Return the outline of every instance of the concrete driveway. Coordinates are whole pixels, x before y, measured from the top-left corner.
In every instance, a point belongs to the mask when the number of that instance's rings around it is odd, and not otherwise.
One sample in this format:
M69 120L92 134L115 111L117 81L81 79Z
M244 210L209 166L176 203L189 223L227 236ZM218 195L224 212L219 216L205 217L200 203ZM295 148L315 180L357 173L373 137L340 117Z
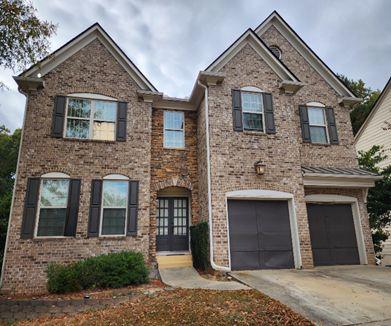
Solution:
M368 266L335 266L333 267L320 267L310 270L264 270L232 272L232 276L245 284L266 294L290 307L318 324L327 325L353 325L370 323L370 325L391 325L391 268Z

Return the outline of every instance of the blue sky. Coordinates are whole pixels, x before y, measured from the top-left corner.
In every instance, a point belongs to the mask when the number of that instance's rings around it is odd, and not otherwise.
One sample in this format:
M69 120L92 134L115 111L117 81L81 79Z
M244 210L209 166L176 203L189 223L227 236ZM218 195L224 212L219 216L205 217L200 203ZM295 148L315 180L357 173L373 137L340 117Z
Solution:
M118 0L102 1L82 0L52 1L32 0L40 17L58 24L57 34L51 38L51 50L53 51L95 22L99 22L138 67L159 90L170 96L184 97L189 95L195 79L199 71L204 69L239 36L249 27L254 28L268 16L273 10L277 10L304 40L334 71L355 79L361 78L373 88L382 89L391 74L391 20L389 16L391 9L391 1L383 0L326 0L322 1L304 0L287 1L277 0L248 0L244 1L204 0ZM18 91L12 77L20 71L0 70L0 80L9 85L10 91L0 91L0 124L4 124L12 130L22 125L25 99Z

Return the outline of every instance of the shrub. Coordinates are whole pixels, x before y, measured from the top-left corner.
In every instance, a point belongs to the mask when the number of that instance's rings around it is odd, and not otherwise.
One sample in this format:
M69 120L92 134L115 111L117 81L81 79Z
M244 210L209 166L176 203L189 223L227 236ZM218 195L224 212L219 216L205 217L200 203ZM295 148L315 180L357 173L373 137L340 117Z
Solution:
M47 273L48 279L47 287L49 292L54 293L61 293L72 292L94 288L117 288L134 284L140 284L148 282L148 270L145 265L143 257L141 253L129 252L112 253L89 258L67 265L62 265L53 263L49 265Z
M205 270L209 268L209 243L208 239L209 239L208 222L202 222L190 227L191 237L191 247L193 259L193 266L198 269Z

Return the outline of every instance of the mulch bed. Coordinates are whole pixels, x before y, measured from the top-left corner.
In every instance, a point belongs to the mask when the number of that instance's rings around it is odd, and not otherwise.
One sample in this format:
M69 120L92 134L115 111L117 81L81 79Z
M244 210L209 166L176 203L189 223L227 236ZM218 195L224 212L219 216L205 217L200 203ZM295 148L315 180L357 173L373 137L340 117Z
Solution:
M116 306L95 311L82 312L72 316L44 318L37 319L33 321L23 321L18 325L102 325L211 325L312 325L312 323L282 304L254 290L229 291L196 290L174 289L167 289L132 297L128 301Z

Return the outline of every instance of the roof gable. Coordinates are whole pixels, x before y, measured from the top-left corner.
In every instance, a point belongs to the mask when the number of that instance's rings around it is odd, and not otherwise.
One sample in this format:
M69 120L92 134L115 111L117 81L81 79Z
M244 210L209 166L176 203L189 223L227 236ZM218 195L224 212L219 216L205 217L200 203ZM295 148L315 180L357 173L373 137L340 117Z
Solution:
M262 37L263 33L268 30L270 26L274 26L290 43L303 57L327 82L340 96L349 97L356 97L353 93L335 74L315 53L285 21L275 10L273 13L266 18L255 30L255 33L260 37Z
M88 44L97 39L103 44L114 57L129 74L139 87L144 90L157 91L157 90L152 84L133 63L129 58L107 33L97 22L72 39L64 45L19 75L19 77L36 77L39 73L42 77Z
M391 96L391 76L380 94L378 98L374 104L370 112L361 126L355 137L355 143L357 143L361 136L375 116L388 96ZM391 118L391 107L390 109L390 120ZM390 100L388 100L389 104Z
M205 71L212 72L219 72L223 66L227 63L247 44L251 46L255 51L273 70L282 80L292 81L295 82L299 82L299 80L289 69L286 65L273 55L273 54L264 42L256 35L252 29L248 29L216 59L205 69Z

